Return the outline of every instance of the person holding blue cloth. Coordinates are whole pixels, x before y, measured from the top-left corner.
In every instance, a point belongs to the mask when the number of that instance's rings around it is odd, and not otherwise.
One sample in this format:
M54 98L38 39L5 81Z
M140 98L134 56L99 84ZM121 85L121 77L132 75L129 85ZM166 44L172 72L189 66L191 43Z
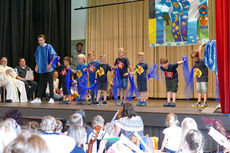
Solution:
M36 62L35 73L36 71L39 75L39 82L38 86L37 97L35 100L31 101L31 103L41 103L41 99L43 95L45 89L47 85L47 83L49 84L50 96L49 102L47 102L51 104L54 103L54 99L53 98L54 94L53 85L53 74L54 68L52 67L52 63L57 54L52 45L48 44L45 43L45 35L42 34L38 36L38 42L39 46L37 47L34 55L35 57Z

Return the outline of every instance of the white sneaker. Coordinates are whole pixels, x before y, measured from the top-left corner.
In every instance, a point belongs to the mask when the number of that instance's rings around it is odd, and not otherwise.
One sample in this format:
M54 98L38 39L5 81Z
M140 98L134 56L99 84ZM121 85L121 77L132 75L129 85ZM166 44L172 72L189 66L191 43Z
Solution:
M41 103L41 99L39 98L37 98L32 101L30 101L30 103L34 104L38 103L36 104Z
M51 97L48 103L51 104L55 103L54 102L54 99L52 98Z

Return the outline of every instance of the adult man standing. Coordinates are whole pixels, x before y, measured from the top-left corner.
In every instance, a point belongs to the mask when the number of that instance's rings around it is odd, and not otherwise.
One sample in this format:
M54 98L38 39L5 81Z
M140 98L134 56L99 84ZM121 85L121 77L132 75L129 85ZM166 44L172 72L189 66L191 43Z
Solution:
M49 103L54 103L54 99L53 98L54 94L53 85L53 73L54 69L52 67L52 63L56 55L57 55L56 52L52 46L53 45L47 44L45 42L45 35L42 34L38 36L38 42L39 46L37 47L34 55L36 60L36 65L35 70L39 75L39 81L37 93L37 98L34 100L30 102L33 103L41 103L41 99L43 95L47 85L47 83L49 84L50 94L50 98Z
M20 92L20 101L23 102L27 102L27 97L25 88L25 84L21 81L17 79L16 80L17 75L13 69L13 68L7 66L7 59L6 57L2 57L1 59L0 72L1 77L0 78L3 80L0 80L2 83L3 81L7 91L6 97L7 101L12 101L13 103L15 102L19 102L19 98L18 91Z
M25 84L25 86L27 94L27 98L29 101L33 100L33 92L36 90L37 86L37 82L34 81L34 77L33 72L30 67L26 65L26 63L25 58L19 58L18 64L20 65L16 66L15 71L16 69L17 77L15 77L19 80L23 81Z

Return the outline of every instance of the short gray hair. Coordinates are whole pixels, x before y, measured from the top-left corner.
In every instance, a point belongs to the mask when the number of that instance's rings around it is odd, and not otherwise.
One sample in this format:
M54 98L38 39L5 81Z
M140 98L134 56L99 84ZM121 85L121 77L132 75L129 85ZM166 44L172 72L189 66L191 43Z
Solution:
M78 125L82 126L83 124L83 119L81 114L77 113L73 114L72 114L69 119L70 125Z
M56 126L56 119L54 117L50 116L44 116L42 119L42 121L40 125L41 130L46 131L54 131Z

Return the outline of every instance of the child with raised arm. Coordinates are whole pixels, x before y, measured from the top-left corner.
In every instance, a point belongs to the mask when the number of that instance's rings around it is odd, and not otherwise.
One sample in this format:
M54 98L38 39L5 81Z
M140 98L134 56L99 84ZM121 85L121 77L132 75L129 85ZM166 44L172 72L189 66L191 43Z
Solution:
M118 51L118 59L117 57L114 64L119 70L119 71L121 78L121 82L120 95L120 99L121 101L117 105L121 106L124 102L126 102L127 87L128 81L128 68L131 73L132 71L132 67L131 69L130 63L127 57L126 56L126 50L125 52L124 48L119 48Z
M101 63L102 64L98 65L96 73L96 80L95 80L97 83L97 101L92 104L94 106L98 106L102 91L103 91L104 96L104 100L102 104L103 105L107 105L107 101L106 103L107 97L107 88L108 84L107 75L108 71L112 71L112 69L110 65L106 63L106 55L102 54L100 57L100 61Z
M184 61L180 61L176 63L170 64L168 62L168 58L164 57L161 57L160 59L160 63L161 67L160 68L164 73L166 82L167 96L167 103L166 103L162 106L167 107L176 107L176 95L178 88L178 74L177 69L178 65L180 65L184 63ZM173 99L171 104L171 98Z
M88 56L89 62L87 66L89 77L89 81L90 87L94 84L95 80L96 73L98 65L100 65L100 62L96 60L95 53L92 51L88 53ZM92 89L91 92L91 99L92 105L95 101L95 97L96 93L94 89Z
M148 65L145 61L144 63L144 52L138 52L138 58L139 62L136 66L135 71L137 75L137 83L139 95L138 102L139 103L135 106L146 106L147 104L146 105L147 89L147 77Z
M201 53L203 52L203 48L205 44L200 45L200 46L198 50L193 50L191 54L191 57L194 62L194 75L196 78L196 85L198 96L198 102L191 106L194 107L198 107L202 108L207 107L208 89L208 69L205 64L203 59L201 59ZM202 96L202 92L204 96L204 101L205 102L201 103Z

